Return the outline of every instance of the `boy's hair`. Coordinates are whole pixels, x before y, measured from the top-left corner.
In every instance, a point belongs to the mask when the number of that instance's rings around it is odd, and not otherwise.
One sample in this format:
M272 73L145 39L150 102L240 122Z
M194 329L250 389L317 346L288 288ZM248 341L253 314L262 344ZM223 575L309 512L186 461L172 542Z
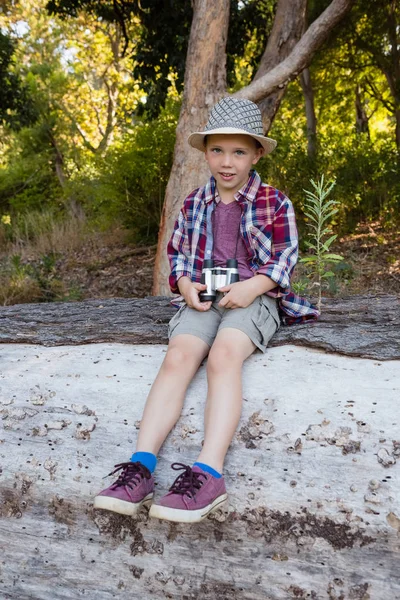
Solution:
M261 143L257 140L254 138L250 136L247 137L250 137L253 141L255 143L256 149L262 149L263 147ZM204 148L208 147L207 146L207 142L210 136L209 135L205 135L204 138ZM237 135L241 135L240 133ZM228 133L227 135L229 135Z

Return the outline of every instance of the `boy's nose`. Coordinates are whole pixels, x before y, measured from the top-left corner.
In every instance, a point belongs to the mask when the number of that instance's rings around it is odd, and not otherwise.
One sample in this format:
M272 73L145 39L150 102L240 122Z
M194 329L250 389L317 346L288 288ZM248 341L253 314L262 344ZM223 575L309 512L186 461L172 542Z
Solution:
M231 166L232 161L231 158L230 154L225 153L223 156L222 165L222 166L226 167Z

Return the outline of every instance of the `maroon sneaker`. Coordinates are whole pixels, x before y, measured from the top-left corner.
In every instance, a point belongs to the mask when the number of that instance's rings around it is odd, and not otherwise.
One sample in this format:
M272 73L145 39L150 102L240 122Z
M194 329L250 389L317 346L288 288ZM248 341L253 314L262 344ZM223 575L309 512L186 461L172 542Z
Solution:
M217 478L206 472L197 466L192 467L179 463L174 463L170 466L175 470L181 470L185 471L177 477L167 494L162 497L157 503L153 503L150 509L149 515L156 518L185 523L192 523L201 521L209 514L217 509L226 501L227 497L224 478Z
M99 509L104 509L125 515L133 516L137 513L142 505L148 506L152 501L154 489L154 478L148 469L139 462L126 462L115 465L115 470L108 475L112 475L121 470L121 472L117 480L110 486L99 493L94 500L94 508Z

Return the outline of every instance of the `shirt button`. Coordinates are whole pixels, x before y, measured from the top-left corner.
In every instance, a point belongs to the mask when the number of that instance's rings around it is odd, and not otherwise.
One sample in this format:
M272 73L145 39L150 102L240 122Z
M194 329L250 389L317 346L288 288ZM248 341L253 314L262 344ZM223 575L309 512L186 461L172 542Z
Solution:
M210 255L211 253L210 249L209 251L208 249L207 254Z

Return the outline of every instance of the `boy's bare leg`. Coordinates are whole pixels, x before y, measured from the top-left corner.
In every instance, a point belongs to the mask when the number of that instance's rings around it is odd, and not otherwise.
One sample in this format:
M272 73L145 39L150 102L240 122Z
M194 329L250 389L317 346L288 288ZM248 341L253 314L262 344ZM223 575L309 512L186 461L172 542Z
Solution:
M207 364L208 392L205 410L205 418L204 427L205 431L204 444L197 461L207 464L219 472L222 472L225 456L239 422L242 406L242 366L245 359L253 353L256 347L247 335L242 331L231 328L224 328L218 334L210 351Z
M210 349L204 341L194 335L182 334L172 338L168 346L167 352L147 399L142 418L136 447L136 451L148 452L157 454L162 444L180 416L187 388L198 369L202 361L207 355Z

